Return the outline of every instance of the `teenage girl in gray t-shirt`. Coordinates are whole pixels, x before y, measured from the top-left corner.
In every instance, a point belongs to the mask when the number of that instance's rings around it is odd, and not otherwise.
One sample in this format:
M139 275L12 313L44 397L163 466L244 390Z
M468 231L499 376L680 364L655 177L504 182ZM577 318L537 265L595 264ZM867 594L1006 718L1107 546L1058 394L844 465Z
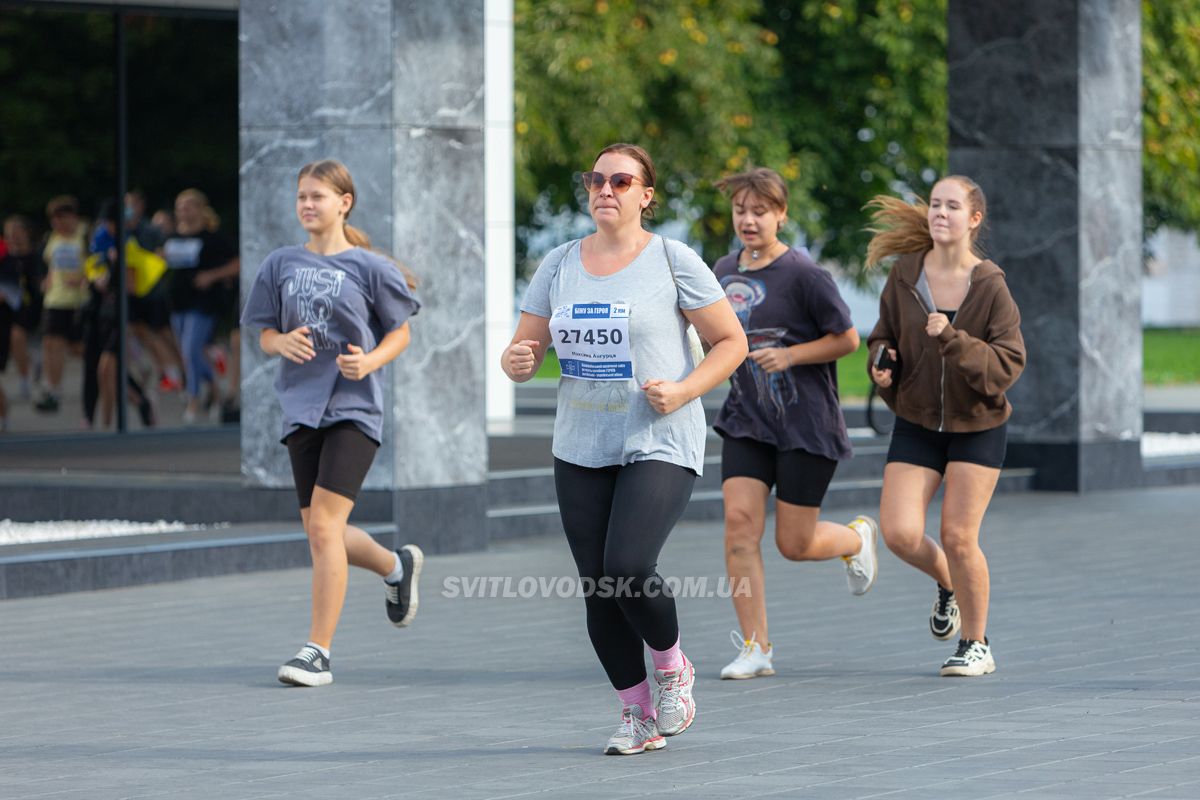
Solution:
M747 354L746 337L719 284L694 251L642 229L642 218L653 216L655 173L649 154L637 145L616 144L603 149L583 179L596 232L551 252L540 266L525 297L516 333L500 359L505 372L513 381L524 382L535 374L549 345L555 346L562 369L553 445L556 487L563 526L580 574L591 641L622 704L622 723L604 749L607 754L633 754L665 746L663 737L681 733L694 720L694 667L680 650L676 607L655 567L666 538L688 503L695 478L702 468L705 425L699 397L727 378ZM695 365L688 344L688 322L713 346L700 365ZM653 703L644 660L644 645L650 648L660 695Z
M406 348L410 339L408 319L420 308L397 262L371 251L368 237L345 222L357 198L351 176L343 164L326 159L304 166L299 173L296 212L309 238L306 245L276 249L259 267L240 322L247 330L259 329L261 350L282 359L275 386L283 412L283 440L289 451L302 518L313 558L312 613L309 642L277 671L280 682L304 687L332 683L329 650L344 601L349 564L372 570L384 578L387 617L400 628L410 624L418 605L417 581L424 555L412 544L392 553L359 528L348 525L348 518L381 439L383 391L380 371Z

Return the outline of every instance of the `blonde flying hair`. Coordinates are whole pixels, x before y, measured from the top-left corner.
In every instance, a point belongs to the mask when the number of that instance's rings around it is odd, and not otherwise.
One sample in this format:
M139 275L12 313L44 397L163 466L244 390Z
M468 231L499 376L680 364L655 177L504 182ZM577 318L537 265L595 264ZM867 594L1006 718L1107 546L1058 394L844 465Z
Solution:
M369 236L362 230L349 224L347 220L357 201L357 195L351 175L345 165L334 159L325 159L305 164L298 173L297 182L306 177L311 177L328 185L339 195L349 194L351 198L351 205L344 218L343 228L346 239L352 245L377 252L393 261L402 273L409 288L414 290L418 284L418 280L408 267L400 262L392 255L373 248Z
M928 203L920 197L912 204L888 195L877 195L864 207L870 210L871 224L865 229L873 235L867 247L866 267L872 268L892 256L926 251L932 248L933 244L928 221ZM986 224L987 212L986 198L982 190L974 180L962 175L949 175L939 181L954 180L966 189L971 213L980 212L983 216L981 223L970 232L971 253L977 258L984 259L984 254L978 243L978 239Z

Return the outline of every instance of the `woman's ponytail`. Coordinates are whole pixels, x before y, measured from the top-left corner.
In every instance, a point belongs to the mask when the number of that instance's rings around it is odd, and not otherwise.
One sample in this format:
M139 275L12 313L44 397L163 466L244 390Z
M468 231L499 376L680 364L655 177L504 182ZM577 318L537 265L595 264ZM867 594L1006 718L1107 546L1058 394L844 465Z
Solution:
M874 234L867 248L866 267L871 268L891 256L925 251L934 247L928 223L929 205L919 198L914 204L886 195L876 195L865 207L871 210L871 224L865 229ZM987 200L981 188L973 179L963 175L947 175L938 182L955 181L967 191L967 203L972 214L981 214L980 223L970 230L970 249L975 258L983 259L985 255L978 241L987 223Z
M871 210L871 224L865 229L873 234L867 249L866 267L871 268L876 266L882 261L894 255L921 252L932 248L933 243L928 224L928 205L919 198L914 205L897 198L885 195L876 195L865 207Z

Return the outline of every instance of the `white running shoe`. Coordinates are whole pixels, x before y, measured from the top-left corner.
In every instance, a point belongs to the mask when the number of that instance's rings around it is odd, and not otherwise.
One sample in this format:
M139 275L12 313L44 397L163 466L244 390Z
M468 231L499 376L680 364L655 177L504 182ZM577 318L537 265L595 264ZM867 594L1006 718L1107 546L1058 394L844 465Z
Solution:
M858 534L861 540L861 549L856 555L843 557L847 570L847 579L850 592L856 596L862 596L871 589L877 577L878 568L877 549L879 529L875 519L861 514L847 525Z
M666 741L659 731L653 718L643 718L643 711L640 705L636 704L623 709L620 726L607 743L603 752L608 755L624 755L637 754L649 750L666 748Z
M775 671L772 666L773 648L764 652L753 636L749 639L744 639L741 633L737 631L731 631L731 638L735 647L740 651L738 656L721 670L720 678L737 680L774 675Z
M960 639L955 653L944 662L940 670L940 676L980 676L994 672L996 667L989 643L985 636L984 641Z
M672 736L680 734L690 726L694 720L696 709L693 694L695 675L694 665L684 656L683 666L675 670L655 670L654 676L659 688L659 692L655 704L658 730L665 736Z

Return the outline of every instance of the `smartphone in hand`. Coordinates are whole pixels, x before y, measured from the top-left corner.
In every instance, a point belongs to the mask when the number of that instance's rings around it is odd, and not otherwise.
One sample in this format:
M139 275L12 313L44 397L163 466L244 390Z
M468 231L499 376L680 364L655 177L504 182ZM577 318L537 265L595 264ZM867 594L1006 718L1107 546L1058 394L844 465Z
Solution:
M884 345L880 347L873 364L874 369L879 371L888 370L892 370L892 379L894 383L898 378L899 368L900 364L898 359L894 359L888 354L888 346Z

